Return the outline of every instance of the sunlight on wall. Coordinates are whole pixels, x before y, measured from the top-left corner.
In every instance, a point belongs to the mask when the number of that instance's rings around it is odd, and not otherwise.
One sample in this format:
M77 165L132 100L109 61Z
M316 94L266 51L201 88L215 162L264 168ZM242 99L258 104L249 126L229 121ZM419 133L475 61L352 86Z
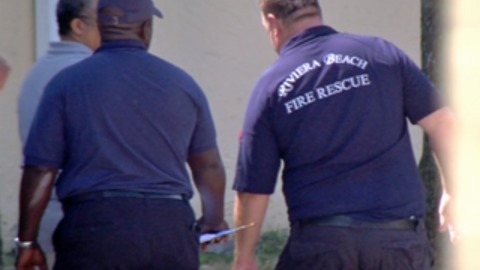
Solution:
M459 118L459 138L457 148L457 155L454 161L454 179L456 183L456 191L458 227L460 238L457 252L456 269L480 269L480 261L478 257L480 249L480 197L478 193L480 176L479 166L480 134L480 91L478 91L478 77L480 73L480 20L477 13L480 7L480 2L476 0L454 0L446 10L450 11L448 23L450 33L448 45L449 64L446 72L449 77L449 88L451 92L453 106Z

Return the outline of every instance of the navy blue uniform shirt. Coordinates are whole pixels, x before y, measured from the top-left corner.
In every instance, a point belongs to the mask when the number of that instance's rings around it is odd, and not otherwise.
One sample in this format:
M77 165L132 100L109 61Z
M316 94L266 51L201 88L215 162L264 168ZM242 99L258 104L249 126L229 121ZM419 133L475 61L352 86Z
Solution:
M241 139L234 189L244 192L267 194L273 193L281 160L283 160L283 189L291 221L304 218L343 214L367 220L389 220L424 215L425 209L424 189L417 170L407 128L407 119L414 123L439 108L437 93L431 83L405 54L392 44L379 38L342 33L338 33L327 26L312 27L291 39L281 50L279 58L259 79L250 97Z
M104 43L93 56L61 72L51 81L47 87L31 130L25 150L25 164L62 169L56 184L58 196L61 200L76 194L102 190L123 190L147 192L161 192L179 194L191 197L193 193L186 166L186 161L189 154L202 152L216 147L216 137L213 122L204 93L188 74L171 64L148 53L141 41L125 40Z

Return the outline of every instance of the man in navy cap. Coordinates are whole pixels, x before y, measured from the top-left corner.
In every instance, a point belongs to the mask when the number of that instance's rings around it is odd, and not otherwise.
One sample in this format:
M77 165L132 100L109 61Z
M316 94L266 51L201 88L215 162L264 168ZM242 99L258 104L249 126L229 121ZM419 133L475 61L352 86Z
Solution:
M62 203L65 215L54 234L54 244L57 257L54 269L199 269L199 232L220 230L228 227L223 217L225 174L217 146L214 126L205 94L191 77L181 69L146 52L152 36L152 15L163 16L150 0L99 0L98 18L103 44L92 57L61 72L47 86L32 127L25 149L25 166L21 184L20 217L17 244L21 248L17 258L17 269L28 269L35 265L45 267L41 248L36 242L38 225L53 185ZM197 221L188 200L194 195L186 164L188 164L202 203L202 215ZM59 176L54 184L54 179L59 170Z
M283 161L283 192L286 200L291 228L288 242L280 258L276 269L300 269L345 270L370 269L429 269L431 264L430 249L422 219L425 215L425 191L415 163L407 126L407 120L422 127L430 137L433 147L445 173L447 169L453 119L450 111L440 103L437 91L414 63L400 49L383 39L338 32L323 24L320 7L317 0L261 0L262 20L279 59L261 76L252 93L244 123L234 187L237 191L235 207L235 223L239 225L248 222L262 224L270 195L274 192L281 161ZM236 239L234 269L257 269L255 262L255 247L260 230L258 226L238 233ZM450 222L448 212L441 212L446 222ZM445 192L451 189L445 185Z

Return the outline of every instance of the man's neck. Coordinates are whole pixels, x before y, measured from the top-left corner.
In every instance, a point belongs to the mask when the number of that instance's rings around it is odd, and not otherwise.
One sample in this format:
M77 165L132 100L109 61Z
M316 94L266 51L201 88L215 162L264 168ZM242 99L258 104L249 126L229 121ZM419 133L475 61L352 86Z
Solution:
M290 39L299 34L307 29L314 27L323 25L323 23L321 17L309 17L311 18L306 18L294 23L290 24L288 27L284 28L284 33L281 40L280 39L279 45L276 49L277 53L279 53L281 49Z
M310 28L323 25L323 23L320 17L313 17L311 18L306 18L300 21L294 23L290 25L287 29L287 34L286 32L284 43L291 39L293 37Z
M60 35L60 40L63 41L68 41L81 43L83 43L76 38L76 37L69 35L62 35L61 37Z

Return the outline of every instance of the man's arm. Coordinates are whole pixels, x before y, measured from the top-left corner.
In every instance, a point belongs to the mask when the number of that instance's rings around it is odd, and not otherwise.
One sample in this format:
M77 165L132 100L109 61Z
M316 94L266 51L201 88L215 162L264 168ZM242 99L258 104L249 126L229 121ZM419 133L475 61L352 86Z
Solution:
M5 60L1 57L0 58L0 90L2 89L7 79L9 74L10 68Z
M453 150L453 145L456 141L455 134L455 120L453 114L450 109L444 107L430 114L419 121L418 123L428 135L436 160L438 166L439 166L442 177L443 194L439 210L440 218L440 229L444 230L449 227L454 228L453 211L450 201L450 194L452 194L453 188L453 184L451 183L452 165L452 159L454 155ZM451 231L451 240L455 241L455 235L452 235L453 231Z
M229 227L224 220L224 204L225 182L225 171L217 148L215 148L204 152L195 154L191 154L188 158L188 163L191 170L194 182L200 194L202 207L202 216L199 221L202 232L223 230Z
M265 216L269 200L269 195L240 192L237 192L235 203L234 216L236 227L252 223L252 221L256 225L246 230L239 231L236 235L235 242L235 249L234 254L235 256L232 269L239 270L253 270L258 269L255 262L255 250Z
M57 173L57 169L27 165L24 169L21 182L20 199L20 213L18 235L18 240L22 242L32 242L32 247L20 248L17 256L16 269L30 269L34 266L38 266L42 269L47 269L45 258L41 249L36 242L40 222L50 197L55 177Z
M452 170L451 168L453 153L453 144L455 141L454 134L455 128L454 126L455 122L453 114L449 108L444 107L432 113L421 119L418 123L427 134L430 140L430 143L435 154L436 160L444 176L444 187L446 191L451 192L452 188L452 184L448 181L451 177Z

